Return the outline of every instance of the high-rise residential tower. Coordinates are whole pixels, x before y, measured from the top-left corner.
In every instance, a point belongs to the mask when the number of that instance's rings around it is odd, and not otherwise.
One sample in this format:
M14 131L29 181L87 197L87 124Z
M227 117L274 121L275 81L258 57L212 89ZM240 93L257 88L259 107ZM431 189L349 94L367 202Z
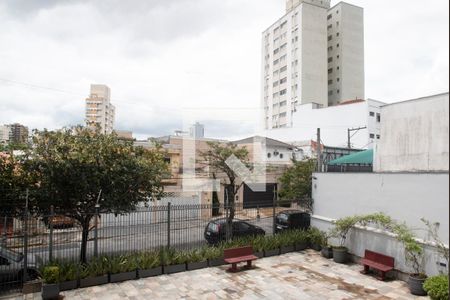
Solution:
M94 129L96 126L100 126L100 132L106 134L112 133L114 127L115 113L115 107L111 104L110 99L110 90L108 86L104 85L92 84L90 88L90 96L86 100L86 125L89 127Z
M337 104L343 101L357 98L364 99L364 61L362 8L341 2L330 9L330 0L286 0L286 14L262 33L262 94L261 105L263 109L263 124L265 129L285 127L291 127L297 105L312 103L319 108Z

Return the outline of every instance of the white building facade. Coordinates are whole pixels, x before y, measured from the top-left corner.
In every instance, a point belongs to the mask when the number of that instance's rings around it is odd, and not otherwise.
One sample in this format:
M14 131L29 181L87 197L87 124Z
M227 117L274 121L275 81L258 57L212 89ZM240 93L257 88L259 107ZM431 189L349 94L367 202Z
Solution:
M261 101L263 125L264 129L290 127L298 104L315 103L321 107L337 104L345 100L364 99L364 50L362 9L342 2L330 9L330 0L287 0L286 5L286 14L262 33L262 54ZM330 81L334 83L329 85Z
M288 128L282 128L267 130L264 133L265 136L292 144L298 144L306 141L317 140L317 128L320 128L321 140L324 145L335 147L348 147L349 128L350 130L350 144L351 148L357 148L361 149L372 148L382 137L380 130L381 113L379 108L386 103L375 100L369 99L344 102L338 105L322 108L316 104L312 103L297 106L296 111L292 118L292 126Z
M104 85L92 84L90 88L90 96L86 100L86 110L85 114L86 118L86 125L91 128L100 127L100 132L104 134L111 134L114 128L115 116L115 108L110 101L110 90L108 86Z

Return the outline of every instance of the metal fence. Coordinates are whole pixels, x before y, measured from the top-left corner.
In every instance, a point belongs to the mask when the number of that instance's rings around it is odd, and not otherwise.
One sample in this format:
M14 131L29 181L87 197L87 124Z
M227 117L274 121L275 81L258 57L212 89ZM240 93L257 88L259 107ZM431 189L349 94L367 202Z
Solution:
M204 235L205 228L211 219L227 217L230 212L231 207L196 204L174 205L170 201L166 204L152 203L147 207L139 207L135 211L121 215L103 212L100 208L90 213L92 217L87 245L87 258L103 255L111 255L169 247L186 250L200 247L207 244ZM52 260L58 259L78 261L80 257L82 230L79 224L63 212L50 209L49 213L42 215L33 215L26 210L14 218L8 213L0 211L0 227L2 237L0 251L0 294L15 289L20 291L23 282L32 279L35 275L35 270L41 265ZM265 207L245 208L240 203L233 206L235 211L235 219L240 219L264 229L267 235L273 234L274 222L276 213L289 207L295 207L295 204L287 205L283 202L283 207L263 205ZM23 270L29 270L28 274Z

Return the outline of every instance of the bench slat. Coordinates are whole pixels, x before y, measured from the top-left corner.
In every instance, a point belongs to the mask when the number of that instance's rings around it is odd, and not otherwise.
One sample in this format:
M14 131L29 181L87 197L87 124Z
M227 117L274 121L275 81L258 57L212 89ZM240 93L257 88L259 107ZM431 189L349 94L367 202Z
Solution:
M379 263L366 259L361 259L361 264L366 265L372 267L381 271L387 272L388 271L393 270L393 267L389 266Z
M258 259L258 257L253 255L246 255L248 256L244 256L232 258L228 258L224 259L225 262L230 263L235 263L248 261L250 260L254 260Z

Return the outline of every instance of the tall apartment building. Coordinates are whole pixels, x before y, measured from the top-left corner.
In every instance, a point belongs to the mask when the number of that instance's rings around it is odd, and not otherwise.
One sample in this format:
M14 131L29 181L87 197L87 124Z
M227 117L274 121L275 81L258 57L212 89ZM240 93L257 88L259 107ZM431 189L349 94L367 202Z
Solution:
M0 142L3 143L26 143L28 140L28 134L29 132L28 127L18 123L14 123L12 124L4 125L0 126Z
M86 100L86 125L90 128L94 129L96 126L100 126L100 132L106 134L112 133L114 127L115 115L115 107L111 104L110 99L110 90L108 86L104 85L92 84L90 88L90 96Z
M292 116L295 112L297 105L309 103L313 103L319 107L324 107L337 104L343 101L358 98L364 98L364 85L363 32L362 9L349 4L341 2L330 9L330 0L286 0L286 14L262 33L262 94L261 105L263 109L263 122L265 129L292 127ZM351 20L358 14L357 20ZM362 66L353 66L360 63Z

